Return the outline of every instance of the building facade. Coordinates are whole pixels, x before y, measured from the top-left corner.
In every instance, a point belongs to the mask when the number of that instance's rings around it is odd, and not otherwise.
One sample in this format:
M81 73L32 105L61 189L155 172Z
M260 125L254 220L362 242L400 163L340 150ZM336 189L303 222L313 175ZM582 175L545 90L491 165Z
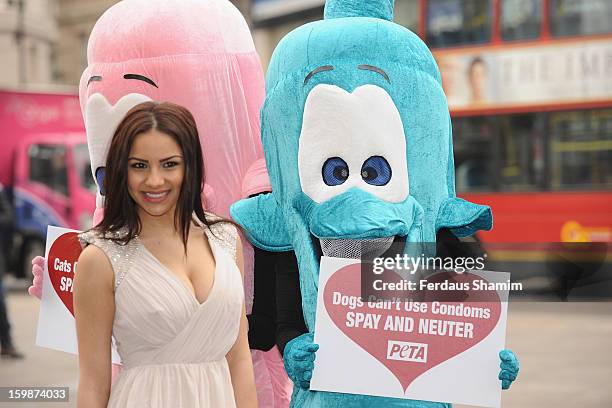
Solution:
M0 87L8 88L27 87L45 87L51 85L65 85L75 88L87 63L87 43L94 24L105 11L120 0L0 0L0 75ZM251 14L251 0L232 0L249 22Z
M71 85L78 85L82 73L87 64L87 44L90 33L95 23L105 10L117 2L119 0L58 0L56 19L58 28L58 39L55 45L54 76L53 80L57 83Z
M12 87L25 86L29 84L48 84L53 82L53 72L52 65L54 45L58 39L58 32L57 23L54 17L57 9L57 0L0 0L0 87Z
M254 41L265 70L266 69L274 48L285 35L294 29L306 23L322 19L325 0L252 0L251 11L251 24ZM419 0L395 0L395 21L404 26L416 32L419 18L418 7Z

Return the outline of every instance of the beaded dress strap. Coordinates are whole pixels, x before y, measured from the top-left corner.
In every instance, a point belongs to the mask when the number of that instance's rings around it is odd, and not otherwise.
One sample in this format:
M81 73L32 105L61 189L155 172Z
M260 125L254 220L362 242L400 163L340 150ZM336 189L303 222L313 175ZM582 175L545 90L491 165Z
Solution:
M209 226L204 225L201 221L194 217L196 221L204 230L208 238L223 247L231 256L234 261L237 262L237 252L236 248L238 235L238 232L236 228L232 223L223 221L215 223ZM221 220L223 219L211 213L205 213L208 222L213 222Z
M94 231L88 231L83 233L79 234L78 238L83 248L88 245L92 244L98 247L105 253L109 260L113 269L115 277L114 288L115 292L133 265L138 247L137 241L134 239L123 245L112 240L112 238L119 238L122 232L115 232L104 237Z

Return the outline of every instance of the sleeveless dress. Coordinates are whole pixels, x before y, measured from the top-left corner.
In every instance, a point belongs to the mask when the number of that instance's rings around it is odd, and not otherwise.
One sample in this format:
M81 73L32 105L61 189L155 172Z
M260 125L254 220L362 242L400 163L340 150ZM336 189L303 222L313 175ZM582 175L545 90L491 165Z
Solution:
M202 226L212 250L216 264L213 285L206 300L200 304L186 284L156 259L137 237L123 246L90 231L79 235L82 246L94 244L104 251L111 263L115 276L115 315L113 325L113 337L123 364L123 370L112 387L108 407L147 408L236 407L228 364L225 357L237 339L244 298L241 275L235 261L237 230L231 223L217 223L208 227Z

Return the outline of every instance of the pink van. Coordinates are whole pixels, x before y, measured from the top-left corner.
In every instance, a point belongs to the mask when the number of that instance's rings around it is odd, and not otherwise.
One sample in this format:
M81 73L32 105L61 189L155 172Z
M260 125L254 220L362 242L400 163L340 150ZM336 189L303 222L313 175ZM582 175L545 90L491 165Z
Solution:
M30 261L35 255L43 255L47 225L54 225L77 229L90 228L91 216L95 207L95 186L91 173L84 126L77 95L69 93L49 93L0 90L0 182L5 187L14 209L13 237L2 237L12 241L10 265L18 276L29 276Z

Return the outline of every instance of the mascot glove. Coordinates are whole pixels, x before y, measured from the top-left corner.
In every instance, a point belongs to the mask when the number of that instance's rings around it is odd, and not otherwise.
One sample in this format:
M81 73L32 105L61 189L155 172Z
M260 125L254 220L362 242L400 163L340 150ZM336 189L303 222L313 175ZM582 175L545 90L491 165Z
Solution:
M32 285L28 289L28 293L32 296L36 297L40 299L42 297L43 271L45 260L45 258L41 256L36 256L32 261L32 270L33 280Z
M315 353L319 348L318 344L313 343L314 337L314 333L306 333L292 340L286 344L284 352L284 363L285 369L289 377L296 385L303 389L309 389L314 367Z
M509 389L513 381L517 378L520 366L519 361L514 353L509 350L505 349L499 352L499 356L501 361L500 366L501 370L498 377L502 382L502 389L504 390Z

